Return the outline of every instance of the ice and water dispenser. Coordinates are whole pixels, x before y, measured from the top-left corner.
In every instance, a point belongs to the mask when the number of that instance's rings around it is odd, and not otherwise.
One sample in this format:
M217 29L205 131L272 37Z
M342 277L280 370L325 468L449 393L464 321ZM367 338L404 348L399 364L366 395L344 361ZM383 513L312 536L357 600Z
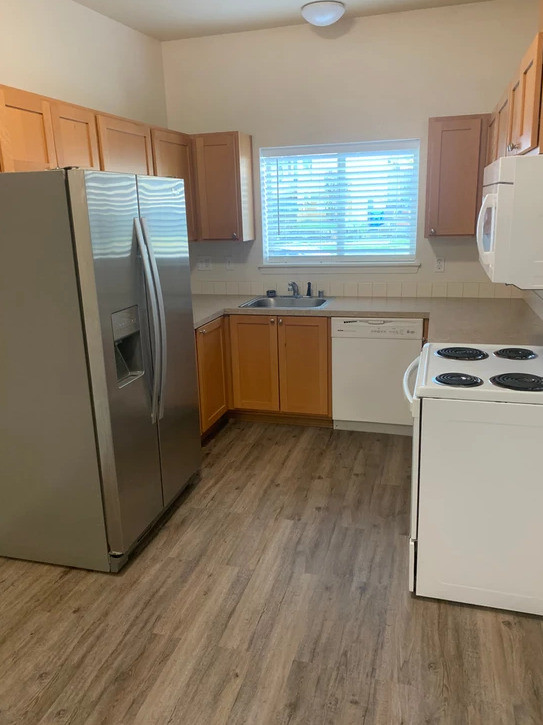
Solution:
M119 388L123 387L143 375L144 370L138 305L133 306L113 313L111 317L115 352L115 358L117 377L117 383Z

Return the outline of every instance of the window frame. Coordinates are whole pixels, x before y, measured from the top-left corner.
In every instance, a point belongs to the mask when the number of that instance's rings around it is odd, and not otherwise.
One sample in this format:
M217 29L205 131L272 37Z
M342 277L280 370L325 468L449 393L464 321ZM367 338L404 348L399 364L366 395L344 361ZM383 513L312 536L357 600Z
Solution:
M262 271L295 268L314 268L320 271L342 269L355 271L361 267L382 268L386 272L395 267L400 271L415 271L421 266L416 257L418 242L418 229L420 218L420 154L421 140L416 138L382 141L368 141L353 143L316 144L296 146L270 147L260 147L259 152L260 198L262 229L262 265L258 268ZM416 194L413 247L410 254L345 255L312 255L272 256L268 255L265 223L266 212L264 208L265 197L264 188L263 159L271 157L304 156L302 155L314 156L319 154L359 152L400 151L405 149L414 151L416 162L415 174L416 178Z

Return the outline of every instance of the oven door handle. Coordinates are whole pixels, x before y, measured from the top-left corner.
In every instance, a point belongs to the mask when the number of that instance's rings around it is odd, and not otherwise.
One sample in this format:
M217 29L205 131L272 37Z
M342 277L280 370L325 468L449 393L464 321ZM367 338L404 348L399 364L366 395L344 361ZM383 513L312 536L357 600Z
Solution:
M414 401L414 389L412 394L409 387L409 383L411 376L415 370L417 370L420 364L420 354L416 359L412 361L406 370L404 374L403 381L403 388L404 396L411 406Z
M493 264L494 258L493 250L485 250L483 241L485 216L486 212L489 208L495 210L491 222L491 231L492 245L494 246L495 225L497 209L497 193L489 193L484 196L477 220L476 237L476 241L478 249L480 261L484 264Z

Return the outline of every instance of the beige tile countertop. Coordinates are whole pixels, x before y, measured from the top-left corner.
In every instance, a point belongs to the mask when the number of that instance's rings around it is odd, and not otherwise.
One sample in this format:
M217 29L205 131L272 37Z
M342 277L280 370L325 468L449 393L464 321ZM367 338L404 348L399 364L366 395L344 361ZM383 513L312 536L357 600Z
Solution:
M199 327L224 314L244 314L267 315L271 314L336 317L402 317L429 318L429 340L439 342L543 345L543 322L522 299L433 298L358 298L342 297L332 298L324 308L270 310L241 308L238 306L253 297L226 295L193 295L194 328Z

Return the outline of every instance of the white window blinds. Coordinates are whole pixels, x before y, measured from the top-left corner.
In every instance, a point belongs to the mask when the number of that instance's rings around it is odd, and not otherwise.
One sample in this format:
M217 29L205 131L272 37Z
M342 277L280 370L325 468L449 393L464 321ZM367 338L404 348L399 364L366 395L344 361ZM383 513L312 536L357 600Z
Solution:
M415 259L418 201L419 169L419 140L403 140L402 141L261 149L260 153L264 262L272 264L344 263L380 261L411 261Z

